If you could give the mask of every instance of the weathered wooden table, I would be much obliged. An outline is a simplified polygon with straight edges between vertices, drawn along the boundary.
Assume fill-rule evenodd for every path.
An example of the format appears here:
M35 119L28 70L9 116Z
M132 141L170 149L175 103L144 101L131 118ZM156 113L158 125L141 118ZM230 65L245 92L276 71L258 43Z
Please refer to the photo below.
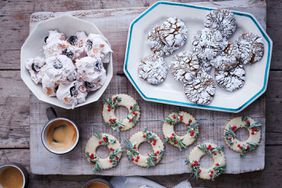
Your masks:
M20 66L20 48L25 39L28 34L29 26L29 17L32 12L41 11L63 11L88 9L118 8L123 7L148 6L156 1L153 0L144 1L130 0L90 0L86 1L80 0L75 1L59 0L49 0L51 1L39 0L32 1L26 0L1 0L0 5L0 90L0 103L1 106L0 111L1 116L0 125L0 163L13 162L18 162L23 163L29 170L29 116L30 112L29 101L30 92L20 79L20 74L19 70ZM149 177L152 179L168 187L170 187L182 180L188 178L191 182L193 186L224 187L280 187L282 182L281 176L282 166L282 127L280 127L282 111L280 108L282 107L282 64L278 62L282 57L278 50L282 50L282 41L279 36L282 31L282 19L279 13L282 11L282 2L274 0L267 0L267 31L274 42L274 48L271 69L269 86L266 95L266 161L265 170L257 172L237 175L224 175L220 177L214 182L196 181L187 174L174 176L156 177ZM38 176L32 175L30 187L81 187L82 184L93 176ZM119 64L123 64L123 59L115 59Z

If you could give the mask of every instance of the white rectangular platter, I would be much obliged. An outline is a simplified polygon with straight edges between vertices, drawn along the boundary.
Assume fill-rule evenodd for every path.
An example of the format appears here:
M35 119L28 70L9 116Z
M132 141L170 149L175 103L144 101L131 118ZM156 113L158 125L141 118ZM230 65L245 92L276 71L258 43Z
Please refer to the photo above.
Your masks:
M147 102L142 99L126 78L122 71L123 67L124 57L128 28L131 21L142 12L146 8L130 8L128 9L91 10L85 11L77 11L60 13L43 12L31 14L31 29L38 23L49 18L66 14L70 14L91 22L95 23L108 39L112 45L114 52L114 76L103 97L108 97L114 94L121 93L127 93L137 99L142 111L141 120L135 128L123 133L114 132L108 127L104 126L101 113L102 102L101 101L73 110L65 110L56 108L58 115L67 117L73 120L79 125L81 134L80 141L76 149L67 155L58 156L47 151L42 144L40 138L40 134L43 126L48 121L45 112L46 109L49 105L39 101L33 94L30 99L30 158L31 172L35 174L48 174L53 175L57 174L70 175L89 175L93 174L91 165L89 165L83 155L84 147L89 137L93 135L94 131L106 132L115 135L122 143L136 132L147 128L161 135L162 120L170 113L177 110L184 110L190 112L199 121L201 133L197 142L191 147L181 152L177 149L167 144L166 145L166 152L163 159L159 165L150 169L140 168L129 162L124 154L120 163L116 168L99 173L102 175L121 176L141 175L144 176L189 173L189 169L184 165L185 158L193 146L204 141L212 141L216 144L220 145L224 145L227 162L226 174L236 174L264 169L265 151L265 126L263 126L262 139L259 148L254 152L241 159L239 154L228 149L223 140L223 128L225 124L234 114L186 108ZM243 5L239 3L228 2L218 3L218 6L224 7L232 5L232 9L237 9L252 12L260 21L265 26L264 20L266 15L265 2L258 1L253 4ZM265 101L263 96L248 108L235 116L244 115L250 115L256 120L265 125ZM183 133L186 131L179 126L178 132ZM212 6L212 4L206 3L200 3L200 5L205 5Z
M234 42L242 33L251 32L256 34L263 39L264 47L264 55L261 61L251 66L244 66L246 71L246 81L244 86L237 91L233 92L226 91L219 87L216 88L215 96L211 103L207 105L201 105L190 102L186 97L181 83L174 80L172 74L169 73L165 81L161 84L156 86L149 84L138 76L137 72L139 63L145 57L152 54L149 47L146 43L147 34L153 27L162 23L167 17L175 17L179 18L186 24L188 31L188 36L186 44L180 49L175 52L174 55L182 51L192 51L192 41L197 32L204 29L204 24L205 16L213 9L205 6L197 6L180 3L168 2L163 2L159 1L153 5L139 16L131 23L128 35L128 39L127 48L124 66L124 70L125 74L144 100L155 102L202 109L230 112L236 113L241 111L265 92L267 85L271 58L272 46L272 42L255 17L248 13L237 11L233 11L237 22L237 30L228 41ZM164 58L168 65L172 61L173 55Z

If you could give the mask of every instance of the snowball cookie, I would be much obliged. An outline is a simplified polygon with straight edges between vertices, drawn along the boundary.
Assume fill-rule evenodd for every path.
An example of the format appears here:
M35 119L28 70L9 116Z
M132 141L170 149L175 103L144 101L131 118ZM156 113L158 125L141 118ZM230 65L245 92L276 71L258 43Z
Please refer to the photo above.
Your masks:
M113 168L117 166L122 156L122 149L120 144L118 140L113 136L109 134L105 133L95 133L95 135L90 138L87 143L85 149L85 154L87 161L93 165L93 172L96 173L102 170L107 169ZM109 154L106 158L102 158L97 155L97 151L96 151L99 146L106 146L109 150Z
M243 87L245 83L246 77L245 70L243 66L244 65L237 65L237 66L227 69L223 70L219 69L215 69L215 72L214 72L216 83L222 88L230 92L233 92Z
M218 146L214 144L210 143L204 143L196 146L192 149L190 153L186 162L189 167L190 167L195 178L199 178L207 180L213 180L224 172L226 167L226 163L223 146ZM207 168L201 167L200 163L200 159L205 155L209 155L213 160L213 164L209 167Z
M105 37L101 35L92 33L90 34L89 34L86 40L84 47L88 56L99 58L101 58L102 62L105 63L109 63L111 59L112 50L110 45Z
M102 61L98 58L92 57L83 57L85 58L78 59L75 64L75 65L77 68L78 79L85 82L85 85L88 91L94 91L102 87L104 84L106 80L106 70L104 69Z
M206 28L196 33L198 34L194 37L194 41L192 43L192 48L193 52L197 54L198 58L204 63L207 63L221 53L225 49L228 44L227 40L225 39L219 31L215 30L211 30L207 28ZM208 64L204 66L208 67Z
M72 35L67 38L67 42L68 42L73 46L81 48L83 48L84 45L86 41L87 37L86 33L82 31L78 31L80 32L77 32L73 35Z
M239 62L236 57L235 55L231 55L224 53L221 54L217 56L217 57L210 61L210 64L215 68L221 70L226 70L236 67L239 63Z
M229 148L236 152L240 153L241 156L243 156L249 152L256 150L259 145L261 138L261 127L262 125L254 120L250 117L246 116L241 116L243 117L237 117L230 120L226 125L224 131L224 139ZM244 141L239 141L236 135L236 131L241 128L244 128L248 130L249 134L249 137Z
M56 97L57 97L59 101L61 101L65 104L70 105L73 107L74 107L78 104L82 103L86 101L87 91L85 86L83 82L75 81L70 83L64 84L60 84L56 92Z
M46 64L42 69L43 74L42 81L43 92L48 96L55 96L56 89L58 85L62 83L66 84L75 80L76 80L77 73L76 72L75 67L70 59L64 55L59 55L57 56L53 56L46 59Z
M240 62L243 64L253 64L259 61L263 58L264 54L264 44L262 38L257 35L253 33L243 33L236 41L236 46L238 51L239 57Z
M37 84L41 83L43 75L41 69L45 64L45 62L44 58L38 56L38 57L33 58L29 58L25 63L25 67L28 71L30 74L32 80Z
M185 24L181 19L173 17L170 17L167 19L160 25L155 26L148 34L147 39L147 43L151 49L151 51L157 55L162 56L166 56L170 55L175 51L184 46L187 40L188 32L187 28Z
M43 51L45 55L46 58L53 56L59 55L62 54L63 51L71 45L65 40L65 36L63 33L59 33L59 32L55 30L51 30L50 32L49 30L49 35L43 40L45 40L45 44L43 47Z
M188 52L180 52L179 54L175 55L170 67L172 74L175 80L185 83L191 81L195 75L196 75L200 68L199 61L196 55Z
M222 36L228 39L234 34L237 28L236 20L234 15L230 10L224 9L218 9L211 11L206 17L206 18L204 22L204 26L207 28L217 30L221 32Z
M138 73L139 77L151 84L154 85L158 85L162 83L166 79L168 72L169 67L168 66L162 57L154 55L150 55L142 59L138 67Z
M216 88L215 85L213 78L208 74L205 71L201 70L202 71L198 71L196 75L191 81L184 84L184 90L185 94L189 101L193 102L193 103L205 105L211 103L214 97Z
M143 131L138 132L131 136L129 140L126 141L127 153L128 160L132 162L138 166L148 168L156 166L161 160L164 154L165 150L164 144L163 143L161 139L154 133L146 129ZM149 143L152 146L153 152L150 153L146 155L140 153L139 150L139 146L145 142Z

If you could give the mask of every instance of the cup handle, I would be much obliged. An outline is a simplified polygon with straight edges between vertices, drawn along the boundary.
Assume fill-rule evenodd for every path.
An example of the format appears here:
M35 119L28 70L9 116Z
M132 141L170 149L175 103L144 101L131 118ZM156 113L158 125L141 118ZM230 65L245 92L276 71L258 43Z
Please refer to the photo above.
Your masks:
M57 114L54 108L53 107L49 107L46 109L46 113L48 120L51 120L57 118Z

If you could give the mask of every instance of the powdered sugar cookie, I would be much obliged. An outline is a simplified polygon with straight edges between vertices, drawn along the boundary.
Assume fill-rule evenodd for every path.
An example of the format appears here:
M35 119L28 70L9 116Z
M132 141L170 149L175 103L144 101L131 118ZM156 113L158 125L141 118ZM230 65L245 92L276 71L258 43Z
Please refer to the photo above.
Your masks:
M139 120L140 116L140 108L138 104L135 99L134 100L131 96L124 94L116 94L118 95L114 95L110 98L104 100L103 111L102 113L105 123L115 130L125 131L135 126ZM115 112L115 111L119 106L123 106L123 107L127 108L128 112L129 112L126 118L121 120L116 117Z
M192 49L193 51L203 63L207 63L218 55L225 49L228 44L227 40L225 39L219 31L215 30L211 30L207 28L206 28L196 33L198 34L194 37L194 41L192 43Z
M60 55L61 55L64 50L70 46L70 44L65 40L65 36L63 33L59 33L59 32L55 30L51 30L50 32L49 30L49 35L43 40L45 40L45 44L43 47L43 51L46 58L53 56Z
M163 133L165 137L165 141L178 148L181 150L184 149L189 146L195 142L199 134L198 122L195 119L192 115L186 112L182 111L178 112L174 112L168 115L164 121L163 127ZM177 135L174 130L174 126L175 126L179 123L184 123L186 128L187 128L187 132L185 135L181 136Z
M93 171L95 173L105 169L109 169L117 166L122 156L122 149L118 140L113 136L109 134L103 133L97 133L89 139L86 145L85 150L85 155L87 160L94 166ZM102 158L98 156L96 151L99 146L106 146L109 150L109 156L105 158Z
M224 131L224 138L225 142L228 146L230 148L234 151L240 153L241 157L249 152L256 150L260 142L261 138L261 127L262 125L251 118L252 117L245 116L241 117L237 117L230 120L226 125ZM243 141L238 140L236 135L236 131L241 128L244 128L248 130L249 134L249 136L247 140Z
M150 55L142 59L141 62L138 67L138 71L139 77L143 79L149 83L153 85L158 85L162 83L166 78L168 73L168 66L162 57L154 55Z
M235 55L224 54L224 53L222 54L217 56L217 57L210 61L210 64L217 69L222 70L226 70L236 67L239 63L240 62L236 59Z
M187 39L188 31L186 26L184 22L178 18L175 18L171 17L167 19L160 25L158 25L151 30L148 34L147 38L147 42L154 54L161 56L165 55L166 56L170 55L175 51L182 47L186 43Z
M192 149L188 157L186 162L187 164L191 169L194 176L194 177L203 179L208 180L213 180L217 177L221 175L225 170L226 164L223 146L218 146L214 144L210 143L204 143L196 146ZM200 160L204 155L208 155L213 159L213 163L211 167L207 168L203 168L200 164Z
M44 58L38 56L38 57L28 59L25 63L25 66L26 68L29 72L32 80L37 84L41 83L43 75L41 70L44 65L45 65L45 61Z
M72 61L67 56L63 55L59 55L57 56L53 56L46 59L46 66L44 66L44 75L42 79L42 82L45 82L46 80L56 83L56 84L65 83L71 82L75 80L77 75L75 66L74 65Z
M253 33L243 33L236 41L236 46L238 51L239 57L240 62L243 64L253 64L259 61L263 58L264 52L264 44L262 38L257 35Z
M60 84L56 92L56 94L57 98L65 104L70 105L73 107L78 104L82 103L86 101L87 91L85 86L83 82L75 81L74 82L66 84Z
M106 70L105 70L102 62L99 58L91 57L83 57L85 58L78 59L75 64L75 65L77 68L78 80L86 82L85 83L85 85L88 91L94 91L102 87L104 84L106 80Z
M191 53L183 52L178 53L180 54L175 55L174 60L174 62L173 60L170 67L173 75L174 79L183 83L185 83L191 81L198 71L199 71L200 67L198 59L196 55Z
M184 90L185 94L189 101L199 104L209 104L212 100L214 98L216 87L215 89L215 84L213 78L208 74L205 71L201 70L202 71L198 71L195 77L189 82L184 84Z
M76 31L75 35L72 35L67 38L67 42L68 42L72 45L79 48L83 48L83 46L85 43L87 39L87 36L85 32L81 31L77 32Z
M216 83L221 87L228 91L232 92L237 90L243 87L245 83L246 78L245 71L244 67L242 65L238 65L235 67L230 68L223 70L219 69L215 69L215 72L214 72Z
M237 28L236 20L234 15L230 10L224 9L218 9L211 11L206 17L206 18L204 22L204 26L207 28L216 30L220 31L223 37L230 38L236 30Z
M104 36L97 34L92 34L92 33L88 35L85 45L84 44L87 55L92 57L101 58L102 62L105 63L109 63L111 58L112 50L110 44L109 44Z
M161 160L163 156L165 150L164 145L161 139L154 133L150 131L146 130L135 133L136 134L132 135L128 141L126 141L127 153L128 160L131 161L138 166L143 167L147 167L147 168L156 166ZM139 147L143 142L147 142L152 146L153 152L149 154L145 155L141 154L138 149Z

